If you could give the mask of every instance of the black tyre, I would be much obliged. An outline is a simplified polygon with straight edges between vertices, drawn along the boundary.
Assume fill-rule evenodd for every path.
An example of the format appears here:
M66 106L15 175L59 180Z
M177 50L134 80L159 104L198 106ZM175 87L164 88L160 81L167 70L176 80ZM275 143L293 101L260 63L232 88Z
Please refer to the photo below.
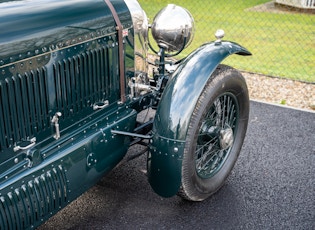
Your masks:
M180 190L178 194L185 199L195 201L200 201L205 199L220 189L227 177L230 173L239 155L247 129L249 109L249 101L248 92L245 80L239 72L229 66L219 65L207 83L196 105L189 125L184 152L182 167L182 182Z

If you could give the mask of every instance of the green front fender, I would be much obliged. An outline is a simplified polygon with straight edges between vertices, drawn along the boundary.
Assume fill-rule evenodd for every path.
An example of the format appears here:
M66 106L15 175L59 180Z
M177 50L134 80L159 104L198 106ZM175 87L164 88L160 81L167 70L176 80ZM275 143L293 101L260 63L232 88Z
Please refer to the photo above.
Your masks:
M228 56L232 54L247 55L252 55L249 51L236 43L224 41L225 42L214 42L203 45L187 57L180 65L174 73L172 77L169 81L165 89L155 116L153 131L154 136L150 145L150 152L148 156L148 170L149 182L154 191L158 194L165 197L170 197L176 194L181 184L181 170L183 154L187 132L191 117L197 101L203 90L208 80L218 65Z

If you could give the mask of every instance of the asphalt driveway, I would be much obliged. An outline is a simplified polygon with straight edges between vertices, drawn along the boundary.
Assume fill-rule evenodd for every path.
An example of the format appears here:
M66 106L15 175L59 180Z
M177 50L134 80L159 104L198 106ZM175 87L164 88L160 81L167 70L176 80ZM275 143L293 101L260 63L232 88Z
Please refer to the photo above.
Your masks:
M143 172L145 168L145 156L119 166L106 176L95 186L43 225L39 229L315 229L315 113L255 102L251 102L250 120L246 139L239 160L223 188L212 197L203 202L196 203L188 202L176 197L166 199L158 196L151 189ZM130 152L140 150L134 147Z

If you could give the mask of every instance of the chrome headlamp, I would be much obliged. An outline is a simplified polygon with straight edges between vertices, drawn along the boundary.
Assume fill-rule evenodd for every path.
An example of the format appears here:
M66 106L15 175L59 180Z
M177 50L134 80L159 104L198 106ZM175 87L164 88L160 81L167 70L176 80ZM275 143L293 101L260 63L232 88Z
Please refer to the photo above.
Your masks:
M169 5L160 11L155 17L152 26L152 35L155 40L160 48L164 48L168 52L173 52L180 51L188 46L191 42L193 38L194 34L194 20L192 16L189 11L179 6L173 4L169 4Z

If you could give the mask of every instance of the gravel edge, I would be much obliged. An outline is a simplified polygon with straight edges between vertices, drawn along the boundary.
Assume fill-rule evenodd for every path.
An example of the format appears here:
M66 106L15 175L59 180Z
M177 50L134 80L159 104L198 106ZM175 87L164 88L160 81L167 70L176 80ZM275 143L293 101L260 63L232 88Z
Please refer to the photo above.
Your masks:
M282 78L272 77L254 73L242 72L242 74L246 80L248 86L250 98L251 99L274 104L281 105L313 111L315 112L315 83L310 83L298 81Z

